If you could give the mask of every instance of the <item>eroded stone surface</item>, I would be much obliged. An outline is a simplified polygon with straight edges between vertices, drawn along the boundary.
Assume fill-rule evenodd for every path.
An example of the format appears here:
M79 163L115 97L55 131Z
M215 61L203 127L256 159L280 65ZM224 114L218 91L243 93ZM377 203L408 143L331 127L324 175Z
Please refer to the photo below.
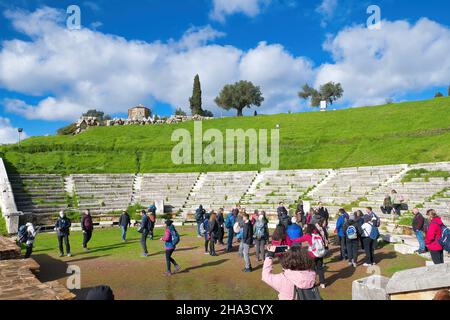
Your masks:
M19 257L20 257L20 249L12 238L9 238L0 236L0 260L15 259Z

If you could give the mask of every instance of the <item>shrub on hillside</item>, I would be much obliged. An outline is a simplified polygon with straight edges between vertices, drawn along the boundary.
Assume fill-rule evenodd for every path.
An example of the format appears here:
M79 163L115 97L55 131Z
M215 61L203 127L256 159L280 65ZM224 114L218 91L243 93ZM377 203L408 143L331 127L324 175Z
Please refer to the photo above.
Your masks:
M69 125L64 127L57 130L57 134L60 135L74 135L76 131L76 127L77 128L75 123L73 123Z
M435 98L439 98L445 96L440 92L438 92L435 94Z

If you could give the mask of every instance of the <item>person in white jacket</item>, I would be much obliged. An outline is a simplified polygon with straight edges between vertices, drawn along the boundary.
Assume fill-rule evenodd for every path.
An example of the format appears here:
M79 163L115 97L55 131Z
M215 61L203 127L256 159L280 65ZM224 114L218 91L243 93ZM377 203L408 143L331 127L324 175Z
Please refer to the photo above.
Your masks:
M362 231L362 235L361 236L363 241L365 253L366 255L366 261L363 265L366 267L373 265L375 265L374 257L375 245L375 240L371 238L372 230L374 228L372 217L368 216L367 214L364 218L364 223L361 227Z
M26 244L26 248L25 259L30 258L30 257L32 253L34 241L36 237L37 232L33 224L31 223L27 223L26 226L27 237Z

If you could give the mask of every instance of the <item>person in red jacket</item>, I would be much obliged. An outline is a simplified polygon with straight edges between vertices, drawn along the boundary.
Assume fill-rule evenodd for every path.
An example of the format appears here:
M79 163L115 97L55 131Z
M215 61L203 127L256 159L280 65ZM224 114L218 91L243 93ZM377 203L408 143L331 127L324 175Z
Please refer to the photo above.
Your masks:
M431 209L427 211L427 215L430 220L430 224L426 236L425 242L428 249L431 255L434 264L440 264L444 263L443 247L440 245L439 240L442 235L442 229L443 223L441 219L437 214L435 210Z

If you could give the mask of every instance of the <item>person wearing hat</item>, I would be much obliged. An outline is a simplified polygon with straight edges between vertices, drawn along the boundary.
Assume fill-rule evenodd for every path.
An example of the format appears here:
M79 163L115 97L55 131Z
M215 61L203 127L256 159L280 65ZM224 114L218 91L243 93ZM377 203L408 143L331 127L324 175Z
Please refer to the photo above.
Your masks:
M124 209L119 219L119 225L121 229L122 233L121 235L123 243L124 242L126 242L127 230L131 225L131 222L130 217L127 211L125 210Z
M177 263L172 257L172 255L176 248L176 242L180 240L174 240L174 236L179 237L179 236L173 225L173 221L171 220L167 220L165 221L166 227L165 232L163 238L162 236L161 241L165 241L166 262L167 266L167 272L164 274L167 276L172 276L171 265L172 264L175 266L174 273L178 272L180 270L180 266Z

